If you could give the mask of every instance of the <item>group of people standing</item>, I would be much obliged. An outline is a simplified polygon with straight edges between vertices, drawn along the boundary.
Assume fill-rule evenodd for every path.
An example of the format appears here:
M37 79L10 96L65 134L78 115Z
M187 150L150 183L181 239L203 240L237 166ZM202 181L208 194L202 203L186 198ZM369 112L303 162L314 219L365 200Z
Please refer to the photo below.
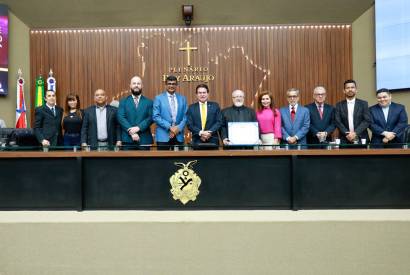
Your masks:
M288 105L279 109L275 106L272 95L268 92L261 92L258 97L257 110L244 106L245 96L244 91L236 90L232 92L233 105L222 110L218 103L209 101L209 87L205 84L199 84L196 89L197 102L188 106L186 97L177 92L178 82L176 76L168 76L165 81L166 89L152 100L144 96L142 79L135 75L130 82L130 95L120 100L118 108L107 104L106 92L100 88L94 92L94 105L82 110L78 95L70 94L66 97L64 110L56 104L56 95L52 90L45 93L45 104L35 109L35 134L39 142L44 146L85 146L93 148L112 146L121 146L125 149L149 150L154 141L150 126L155 123L155 140L158 150L170 150L177 146L183 146L185 138L185 126L191 133L193 147L218 148L221 139L224 146L233 145L229 139L228 122L258 122L261 145L276 145L281 144L296 145L319 144L332 141L335 128L339 129L339 137L342 143L357 143L364 139L369 143L368 128L372 130L372 143L383 145L403 142L403 133L408 121L404 106L391 101L391 92L385 88L377 91L377 104L369 108L367 102L356 98L357 86L355 80L346 80L344 84L345 99L334 107L326 103L326 89L322 86L315 87L313 94L314 102L305 106L299 105L300 90L293 88L286 92Z

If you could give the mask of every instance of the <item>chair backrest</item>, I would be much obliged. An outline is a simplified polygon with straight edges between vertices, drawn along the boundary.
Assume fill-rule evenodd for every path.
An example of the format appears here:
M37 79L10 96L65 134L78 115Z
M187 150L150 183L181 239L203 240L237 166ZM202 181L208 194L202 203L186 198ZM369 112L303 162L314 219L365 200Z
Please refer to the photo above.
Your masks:
M410 125L408 125L404 131L403 140L404 143L410 143Z
M11 136L10 141L14 141L16 145L21 146L39 146L39 143L36 138L34 134L34 130L31 128L17 128L19 129L14 129L14 130Z
M12 134L15 129L16 128L0 128L0 139L7 144L8 144L8 143L11 138Z

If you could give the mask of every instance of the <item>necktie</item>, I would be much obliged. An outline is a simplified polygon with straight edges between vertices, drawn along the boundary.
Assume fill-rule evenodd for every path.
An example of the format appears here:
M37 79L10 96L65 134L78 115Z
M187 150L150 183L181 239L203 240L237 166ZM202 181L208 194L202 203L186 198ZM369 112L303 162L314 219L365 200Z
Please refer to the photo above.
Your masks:
M135 97L134 99L135 107L138 108L139 101L138 97Z
M51 110L54 116L56 116L55 108L53 107L52 106Z
M350 132L354 132L354 106L353 102L349 102L348 105L348 122L349 130Z
M170 98L171 96L170 100L171 98L171 113L173 124L175 124L176 120L176 110L175 99L175 95L171 95Z
M319 106L318 104L319 115L320 113L320 118L323 119L323 105L321 104Z
M206 108L205 103L199 105L201 105L201 122L202 130L205 130L205 128L207 116Z
M295 114L296 114L294 106L292 106L291 109L291 119L293 123L295 119Z

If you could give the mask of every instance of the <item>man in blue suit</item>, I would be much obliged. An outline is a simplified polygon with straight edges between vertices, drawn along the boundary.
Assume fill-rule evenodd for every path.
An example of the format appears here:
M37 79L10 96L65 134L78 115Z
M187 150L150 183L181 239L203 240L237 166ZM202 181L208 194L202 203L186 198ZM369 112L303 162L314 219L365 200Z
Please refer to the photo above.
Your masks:
M295 88L292 88L287 91L287 98L289 105L280 109L281 116L282 120L282 141L292 146L298 144L306 145L307 141L306 136L309 130L310 122L310 117L308 109L298 104L299 100L299 90Z
M121 137L122 143L125 149L142 149L149 150L150 146L153 142L150 127L152 123L152 101L142 95L142 90L143 86L141 78L138 76L134 76L130 82L130 87L131 95L121 100L117 114L117 118L121 128Z
M378 103L370 107L370 112L372 120L370 127L372 134L371 144L389 146L390 144L403 143L403 137L404 131L408 124L408 117L404 106L403 105L392 102L392 97L390 91L384 88L378 90L376 95Z
M184 144L184 132L186 121L187 102L185 96L176 93L177 83L177 78L171 75L166 78L166 91L163 92L155 97L153 104L153 119L156 124L156 134L155 136L157 145L159 150L169 150L174 146L179 146Z
M334 115L334 107L330 105L325 103L326 97L326 89L322 86L318 86L314 88L313 94L314 102L305 106L309 110L310 116L310 128L309 133L307 136L307 140L308 144L318 144L331 141L331 133L335 130Z
M219 144L219 139L218 132L221 126L222 118L219 105L215 102L208 101L209 93L209 87L205 84L199 84L196 88L196 94L198 102L189 106L187 113L187 125L192 134L192 145L196 148L210 148L217 149Z

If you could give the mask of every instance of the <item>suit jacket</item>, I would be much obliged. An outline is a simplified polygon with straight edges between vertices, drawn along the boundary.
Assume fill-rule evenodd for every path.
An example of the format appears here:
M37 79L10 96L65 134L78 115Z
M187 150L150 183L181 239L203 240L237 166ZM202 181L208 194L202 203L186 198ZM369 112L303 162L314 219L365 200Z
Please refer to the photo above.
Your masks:
M310 115L308 109L300 105L298 105L295 116L295 120L292 122L290 113L289 106L283 107L280 110L282 121L282 141L287 143L287 138L293 136L297 136L298 138L297 144L307 144L306 136L309 130L310 122Z
M386 122L383 111L379 104L374 105L369 108L372 120L370 127L372 133L372 137L371 144L383 144L382 140L385 136L382 136L382 132L387 131L396 133L396 137L389 143L404 143L403 137L404 131L408 123L408 119L406 111L403 105L392 102L389 108L387 122Z
M369 140L367 129L370 125L371 121L371 118L369 110L367 101L361 100L356 98L353 115L354 129L359 138ZM340 131L341 136L340 138L342 143L350 143L346 138L346 132L349 132L348 115L347 100L342 101L337 103L335 109L335 122L336 126Z
M222 118L221 111L219 105L215 102L211 102L207 101L207 114L205 128L204 130L212 131L212 137L206 142L213 143L219 146L219 139L218 132L221 126L222 122ZM205 143L200 140L199 132L202 130L200 107L199 102L192 104L188 107L187 116L187 124L188 128L192 133L192 144Z
M153 103L153 119L156 124L156 141L163 142L169 142L169 131L172 124L171 108L168 99L168 94L165 90L164 92L156 96ZM179 128L179 132L176 137L179 142L184 142L184 131L186 123L186 119L187 103L185 96L175 93L177 102L177 112L175 125Z
M49 141L51 146L63 145L62 138L62 130L61 125L63 113L63 109L59 106L55 106L56 115L54 116L53 112L50 109L45 103L44 105L36 108L35 111L35 121L34 132L37 139L40 143L45 139Z
M308 144L319 144L319 140L316 135L319 132L327 132L328 134L326 141L331 141L331 133L335 130L334 113L334 107L330 105L325 103L323 106L323 118L320 118L320 114L315 102L307 105L304 107L308 108L310 116L310 126L309 133L307 137Z
M138 104L138 108L136 108L133 97L131 95L121 100L119 106L117 114L118 123L120 124L121 128L121 141L129 143L134 143L134 142L128 132L128 129L135 126L139 126L140 130L138 134L140 138L138 144L144 145L148 145L153 143L150 127L153 122L152 119L152 107L153 101L141 95Z
M86 143L93 148L98 147L97 120L96 115L96 105L91 106L84 110L84 115L82 127L81 132L81 143ZM106 104L107 136L107 141L109 145L113 146L118 141L120 141L121 130L117 121L117 108Z

